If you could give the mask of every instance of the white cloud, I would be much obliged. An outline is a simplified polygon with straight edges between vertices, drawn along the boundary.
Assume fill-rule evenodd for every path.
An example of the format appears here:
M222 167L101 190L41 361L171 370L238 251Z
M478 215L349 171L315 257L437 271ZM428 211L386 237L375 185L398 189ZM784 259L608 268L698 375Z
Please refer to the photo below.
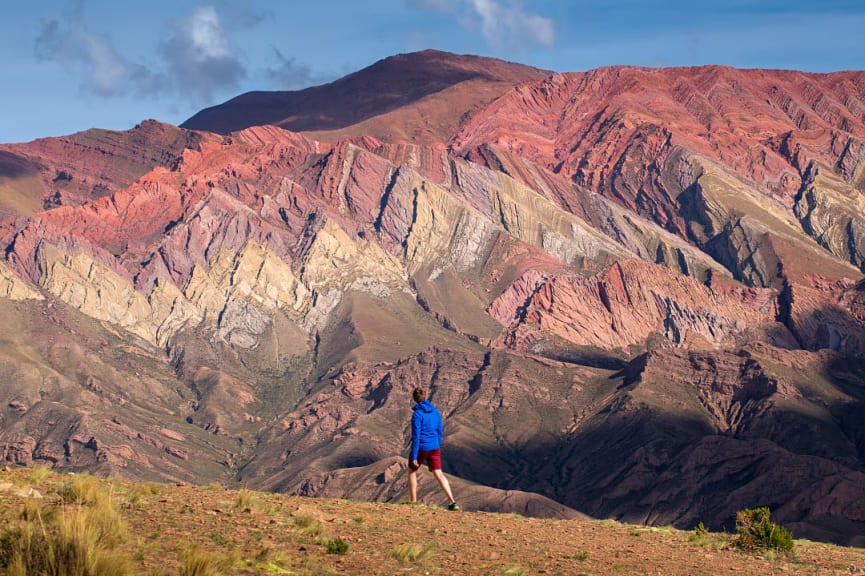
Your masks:
M518 42L530 42L550 47L555 43L555 28L552 20L542 16L525 12L519 0L508 0L506 4L501 0L409 0L410 4L419 8L452 14L465 27L471 29L479 28L487 43L494 47L499 48Z
M211 6L207 6L196 9L183 26L186 30L182 33L186 35L192 50L200 60L215 59L230 57L229 44L220 23L216 10Z
M481 19L481 27L483 35L491 45L501 45L502 41L527 39L546 46L552 46L555 37L553 24L551 20L537 15L524 13L519 3L512 3L508 6L504 6L496 0L469 0L470 4Z
M161 53L167 65L170 77L177 90L190 94L205 102L211 101L215 93L237 88L247 72L240 60L232 54L230 43L221 23L217 11L211 6L199 7L187 18L178 23L169 37L162 44Z
M37 58L44 61L54 61L74 68L79 66L85 70L85 77L82 83L86 90L105 97L154 93L158 90L159 82L155 74L147 66L129 61L118 52L109 37L92 34L84 24L79 11L59 20L51 20L43 23L39 36L35 40L34 48Z

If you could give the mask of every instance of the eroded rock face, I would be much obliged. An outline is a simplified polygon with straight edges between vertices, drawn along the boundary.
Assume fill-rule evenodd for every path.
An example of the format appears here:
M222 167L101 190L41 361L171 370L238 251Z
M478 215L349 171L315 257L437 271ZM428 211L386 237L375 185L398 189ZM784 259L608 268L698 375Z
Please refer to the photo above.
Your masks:
M800 220L804 230L816 239L818 243L840 259L847 261L861 269L865 269L865 220L862 215L865 210L865 199L861 190L849 184L825 168L821 170L818 166L813 165L807 173L804 184L794 207L794 212Z
M603 350L641 349L652 335L661 335L674 346L700 346L700 342L718 348L749 339L768 341L780 346L795 346L795 342L784 326L776 322L775 303L771 291L717 292L689 278L675 274L661 267L633 260L615 264L605 273L585 278L563 276L543 277L531 272L516 282L491 305L489 312L509 329L500 344L520 350L542 353L558 340L575 348L594 347Z
M43 299L42 295L25 281L13 273L0 261L0 297L9 299L13 301L27 299Z
M830 240L825 229L832 207L843 205L835 192L829 195L825 181L813 184L814 166L829 166L854 207L862 193L863 159L862 72L813 75L780 71L748 71L712 66L661 70L624 67L607 68L583 73L562 74L516 87L466 123L451 143L456 152L480 163L502 168L527 183L539 181L538 175L518 166L528 161L596 191L681 237L696 241L741 280L760 286L774 286L776 260L795 259L796 248L765 248L760 238L766 234L790 236L788 221L795 215L800 222L797 244L813 244L814 240L862 269L853 247L860 241L853 215L835 218ZM741 191L752 198L744 205L735 200ZM705 245L706 230L716 239ZM714 203L717 209L693 211ZM716 166L710 179L707 166ZM718 194L710 190L720 184Z

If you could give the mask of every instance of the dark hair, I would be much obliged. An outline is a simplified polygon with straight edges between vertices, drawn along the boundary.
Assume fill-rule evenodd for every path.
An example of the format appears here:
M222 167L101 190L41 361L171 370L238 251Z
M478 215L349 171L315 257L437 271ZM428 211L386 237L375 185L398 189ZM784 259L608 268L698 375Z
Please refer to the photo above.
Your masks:
M412 395L415 402L420 402L426 399L426 391L422 388L419 387L414 389Z

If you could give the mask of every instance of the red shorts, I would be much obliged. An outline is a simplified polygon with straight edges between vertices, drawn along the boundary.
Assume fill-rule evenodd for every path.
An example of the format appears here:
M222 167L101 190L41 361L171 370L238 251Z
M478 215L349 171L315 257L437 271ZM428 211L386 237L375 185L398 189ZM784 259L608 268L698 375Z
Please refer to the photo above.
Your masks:
M426 462L430 471L441 470L440 448L426 451L423 450L419 451L417 459L419 466L424 464ZM409 462L409 466L411 467L411 462Z

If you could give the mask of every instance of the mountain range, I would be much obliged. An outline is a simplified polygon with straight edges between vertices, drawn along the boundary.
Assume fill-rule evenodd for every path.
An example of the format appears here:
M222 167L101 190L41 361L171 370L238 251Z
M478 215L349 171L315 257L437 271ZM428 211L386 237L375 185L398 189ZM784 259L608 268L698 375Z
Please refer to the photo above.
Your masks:
M10 464L48 463L58 469L149 480L218 483L301 495L396 501L406 497L405 461L412 388L425 386L445 418L444 464L463 508L556 517L612 517L645 524L733 529L736 510L764 505L797 536L865 546L865 72L813 73L707 67L650 69L623 66L560 74L487 58L426 51L395 56L328 84L296 92L247 93L197 114L178 127L148 119L129 131L95 130L0 148L0 459ZM429 502L439 497L430 478L422 477L421 496Z

